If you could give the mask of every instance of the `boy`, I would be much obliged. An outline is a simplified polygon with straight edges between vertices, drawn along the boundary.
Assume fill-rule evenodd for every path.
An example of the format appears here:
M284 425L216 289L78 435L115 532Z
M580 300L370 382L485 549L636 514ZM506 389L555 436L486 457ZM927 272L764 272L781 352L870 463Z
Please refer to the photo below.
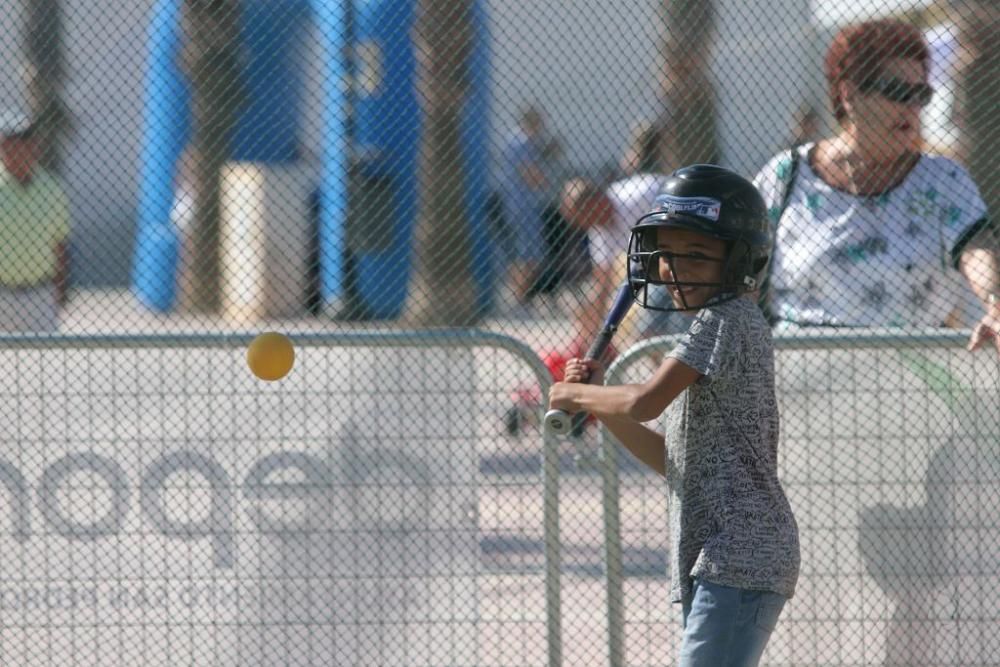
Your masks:
M670 298L661 309L693 315L689 331L649 380L641 384L602 387L603 368L597 361L574 359L567 363L565 381L552 386L549 406L571 412L586 411L598 417L635 456L667 480L669 495L672 601L681 603L684 629L680 664L686 667L756 666L786 601L793 595L799 567L799 548L796 522L777 476L778 413L774 385L774 363L770 327L752 298L770 256L771 240L764 201L750 182L731 171L712 165L694 165L677 171L667 181L654 209L632 227L628 259L638 304L652 309L651 289L667 290ZM665 436L642 424L664 416Z

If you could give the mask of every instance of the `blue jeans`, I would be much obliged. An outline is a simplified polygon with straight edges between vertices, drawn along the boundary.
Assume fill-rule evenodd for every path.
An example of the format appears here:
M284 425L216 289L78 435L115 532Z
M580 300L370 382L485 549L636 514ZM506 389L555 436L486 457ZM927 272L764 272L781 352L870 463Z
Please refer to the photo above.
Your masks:
M682 606L684 630L680 653L680 667L752 667L757 665L787 599L776 593L735 588L695 579L694 584L693 599Z

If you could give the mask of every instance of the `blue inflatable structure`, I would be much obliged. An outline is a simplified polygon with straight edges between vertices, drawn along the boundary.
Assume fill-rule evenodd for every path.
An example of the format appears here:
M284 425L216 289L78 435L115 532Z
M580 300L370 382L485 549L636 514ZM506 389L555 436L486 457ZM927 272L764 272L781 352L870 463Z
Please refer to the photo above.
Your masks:
M351 4L336 0L243 0L241 38L248 58L243 83L248 98L235 130L231 159L267 163L295 161L302 120L302 81L298 48L303 43L310 21L315 21L321 44L322 62L323 137L321 174L317 187L319 206L319 278L321 299L328 305L342 299L347 285L344 263L352 156L364 155L366 175L392 183L387 207L389 240L354 252L354 290L365 311L376 318L394 318L402 312L412 268L414 224L418 205L417 178L420 119L416 88L416 56L411 36L417 0L356 0ZM180 241L170 217L177 164L190 135L189 86L177 63L181 46L180 19L182 0L158 0L150 24L136 245L133 266L133 288L139 299L153 310L168 311L175 305ZM471 64L473 87L463 123L463 159L466 176L465 200L475 255L471 266L482 306L490 304L493 280L485 205L488 185L488 72L489 62L487 24L483 3L476 1L474 17L477 39ZM343 82L354 72L358 83L349 91Z

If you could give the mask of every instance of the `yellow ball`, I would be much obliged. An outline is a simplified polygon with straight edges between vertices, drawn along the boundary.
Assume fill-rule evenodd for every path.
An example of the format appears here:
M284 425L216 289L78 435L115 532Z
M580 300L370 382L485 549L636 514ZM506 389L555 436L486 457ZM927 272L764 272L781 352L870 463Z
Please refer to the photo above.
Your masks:
M291 342L286 336L276 332L267 332L259 335L251 342L247 350L247 362L250 369L258 378L268 381L276 381L285 376L291 369L294 363L295 352Z

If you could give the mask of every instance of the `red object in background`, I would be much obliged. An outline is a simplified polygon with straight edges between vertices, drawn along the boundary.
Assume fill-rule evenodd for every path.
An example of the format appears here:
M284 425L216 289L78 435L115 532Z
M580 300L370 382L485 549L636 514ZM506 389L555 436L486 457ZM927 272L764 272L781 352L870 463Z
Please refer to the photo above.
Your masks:
M571 359L584 357L587 351L583 341L578 339L562 350L552 350L541 355L542 360L553 377L553 381L558 382L563 380L566 363ZM617 355L617 351L612 343L604 355L603 361L606 367Z
M554 382L558 382L564 379L565 366L569 359L574 358L576 355L569 351L552 350L542 355L542 360L552 376Z

